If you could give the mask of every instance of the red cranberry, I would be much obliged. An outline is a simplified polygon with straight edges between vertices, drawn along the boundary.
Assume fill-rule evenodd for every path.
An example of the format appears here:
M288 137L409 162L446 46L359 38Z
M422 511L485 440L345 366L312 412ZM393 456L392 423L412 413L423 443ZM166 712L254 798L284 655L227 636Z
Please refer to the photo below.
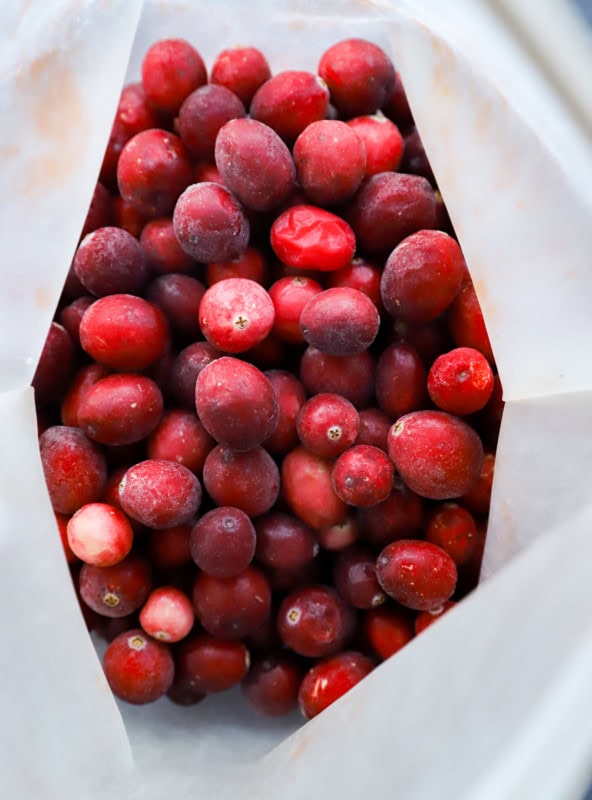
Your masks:
M344 645L351 633L353 622L352 612L334 590L324 586L317 585L300 588L288 595L282 602L278 616L278 628L284 645L300 655L313 658L323 657L338 652Z
M478 480L469 492L462 496L461 500L462 504L473 514L485 514L489 511L493 482L495 463L495 454L491 453L485 453L480 475Z
M346 287L326 289L311 298L303 310L300 319L300 325L303 336L309 344L322 352L336 356L345 356L354 355L367 349L375 339L380 325L380 319L376 306L362 291Z
M255 529L249 517L240 509L231 507L218 507L203 515L193 528L190 541L191 556L203 572L218 578L229 578L237 576L249 566L255 553L256 541Z
M342 219L329 211L310 205L295 205L280 214L275 220L271 228L271 245L278 258L287 266L322 272L332 271L345 267L353 257L356 245L355 235L351 227Z
M370 402L374 390L375 370L375 362L373 357L367 350L350 356L334 356L324 353L314 347L309 347L302 356L300 367L300 378L305 388L310 394L325 393L332 393L340 395L348 400L357 408L365 406Z
M228 122L233 119L245 116L245 108L242 102L234 93L222 86L207 84L194 91L184 100L175 123L176 129L186 147L195 158L211 161L214 157L216 138L221 128Z
M387 604L378 608L370 610L363 616L363 632L371 648L381 660L385 660L397 652L414 638L414 627L413 618L407 609L393 605Z
M293 143L301 132L311 123L325 118L328 110L329 94L325 84L311 72L290 70L278 73L261 85L253 97L249 110L252 118L268 125L283 139L289 144Z
M200 371L213 360L223 355L221 351L204 341L200 341L189 345L179 352L172 364L169 380L171 393L175 400L185 408L195 411L195 390L197 377Z
M428 518L425 531L425 540L437 545L447 552L459 568L470 559L477 543L477 530L475 521L470 512L455 503L447 502L433 509Z
M151 104L159 111L171 115L177 112L185 98L198 87L207 82L207 72L200 54L184 39L165 39L157 42L148 49L142 62L142 85Z
M146 260L143 250L135 237L120 228L112 227L104 227L96 230L86 236L79 245L73 262L73 268L80 281L87 291L96 296L123 293L135 294L141 291L147 280L148 272Z
M305 341L300 326L300 318L303 310L310 299L322 291L322 286L316 281L305 276L287 276L275 282L269 289L269 294L275 309L275 317L273 331L283 340L290 343L301 343Z
M338 552L352 545L359 539L360 531L356 520L354 516L350 514L342 521L334 525L319 529L316 532L317 539L321 547L325 550Z
M100 567L84 564L80 572L79 582L80 594L85 603L94 611L103 616L114 618L125 617L141 607L149 594L152 580L150 564L144 557L132 552L126 558L114 565L107 567Z
M355 444L363 444L378 447L387 453L387 443L388 433L393 423L392 418L381 409L370 407L359 411L359 431Z
M150 436L148 443L148 455L150 459L174 461L182 465L196 474L201 474L206 457L215 444L214 440L207 432L201 422L193 412L174 409L165 412L156 428Z
M307 719L313 718L323 711L357 684L371 672L374 665L368 657L356 651L346 651L322 660L313 666L305 676L299 690L299 706L302 713Z
M298 693L303 674L303 670L299 662L288 653L279 653L265 656L253 662L249 671L242 682L242 692L248 703L257 713L271 717L280 717L288 714L298 707Z
M404 141L396 125L379 111L371 116L359 116L348 120L347 124L363 142L366 154L365 178L382 172L398 170L403 155Z
M176 655L176 669L194 692L206 694L225 691L240 683L248 671L250 663L249 651L242 642L220 640L206 634L198 634L184 641L180 646Z
M198 280L188 275L171 273L159 276L152 281L148 287L145 294L146 299L158 306L165 315L172 330L180 336L192 341L201 337L201 331L198 316L200 304L206 291L205 286Z
M103 658L103 666L106 678L113 693L119 698L133 704L144 704L153 702L165 694L171 686L174 675L174 665L172 656L166 646L151 639L140 629L132 629L118 636L108 647Z
M268 581L260 570L250 565L239 575L228 578L217 578L202 572L195 579L193 594L193 602L197 618L205 630L213 636L223 639L235 640L248 636L256 631L267 619L271 603L271 593Z
M381 269L362 258L354 258L346 267L328 274L326 282L327 288L334 288L345 287L358 290L366 295L381 313L382 303L380 292Z
M84 295L75 299L61 310L59 314L59 322L67 331L73 343L80 346L80 340L79 329L82 318L85 312L94 302L96 298ZM59 388L63 388L63 382Z
M322 393L314 396L305 402L300 411L297 420L297 431L299 439L308 450L317 455L328 458L335 457L354 444L359 431L359 417L355 408L347 399L335 394Z
M226 261L209 263L206 268L206 280L208 287L227 278L240 278L252 280L262 285L267 285L268 267L267 262L263 253L259 248L248 246L244 252L236 258Z
M89 233L99 228L111 225L113 217L113 198L108 189L99 181L95 187L87 215L83 227L81 234L81 239Z
M272 329L275 316L274 305L267 291L253 280L242 278L227 278L216 283L208 288L203 297L199 309L199 323L204 336L211 344L228 353L240 353L248 350L265 339Z
M318 456L299 446L288 453L282 463L282 486L284 499L292 511L306 524L313 528L325 528L343 521L347 513L346 503L335 493L331 478L333 464L331 460Z
M280 486L279 470L274 460L262 447L256 447L243 454L218 445L209 453L204 464L203 480L207 493L217 505L237 507L250 516L258 516L270 510L277 500Z
M357 510L357 519L362 538L374 547L381 548L398 539L408 539L419 535L423 525L423 503L420 497L411 491L397 478L392 491L388 497L381 502L371 506L362 507Z
M376 371L376 397L381 408L391 416L395 418L424 407L427 403L426 381L427 375L426 370L418 354L412 346L402 343L394 343L384 349L378 361Z
M166 570L177 568L191 563L191 555L189 542L192 528L188 524L157 530L150 531L148 542L148 553L151 561L156 568Z
M172 643L180 640L187 636L193 627L194 619L193 606L188 596L180 590L171 586L160 586L152 591L144 604L139 616L139 620L142 627L147 634L160 641Z
M366 445L357 445L347 450L338 457L332 469L332 483L335 493L347 504L357 506L370 506L385 500L392 491L394 478L394 466L387 454L381 449Z
M129 468L124 475L119 487L119 498L124 511L147 527L155 529L167 528L187 523L195 516L200 505L202 496L201 484L196 476L186 468L180 464L169 461L148 459Z
M212 66L210 78L212 84L224 86L238 96L247 107L249 105L255 93L261 85L271 78L271 71L267 60L261 51L253 47L246 47L239 46L224 50L219 53Z
M67 330L60 324L52 322L50 326L32 382L35 393L35 400L38 407L45 406L59 398L71 379L75 368L75 355L73 342Z
M279 406L279 417L276 429L263 443L266 450L275 455L283 455L298 444L297 423L298 414L306 399L306 394L300 381L290 372L275 369L264 373L271 383L277 398Z
M436 609L419 612L416 616L414 624L415 634L417 635L422 632L428 627L438 620L444 613L457 604L455 601L447 601Z
M492 365L494 361L494 356L478 299L473 284L469 282L462 287L447 310L447 318L450 332L457 346L474 348L483 354Z
M319 553L319 546L312 530L300 520L295 517L279 512L271 512L256 519L255 523L256 537L256 557L260 564L274 568L285 569L297 569L309 563Z
M349 605L359 609L370 609L380 605L385 601L386 597L377 580L375 558L370 552L360 547L355 546L340 551L336 556L333 566L333 575L335 586L342 597Z
M184 274L192 270L195 262L181 247L174 233L172 218L168 217L163 217L149 221L142 230L140 237L140 243L151 271L161 274L178 273Z
M441 355L434 361L428 373L427 386L431 400L441 409L453 414L471 414L484 408L491 396L494 385L494 377L490 366L484 355L473 348L459 347Z

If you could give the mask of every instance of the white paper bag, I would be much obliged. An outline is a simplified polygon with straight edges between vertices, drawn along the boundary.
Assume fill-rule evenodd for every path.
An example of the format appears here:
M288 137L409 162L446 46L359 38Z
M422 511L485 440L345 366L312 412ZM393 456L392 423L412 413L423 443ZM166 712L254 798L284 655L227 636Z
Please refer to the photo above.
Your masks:
M374 2L146 2L124 77L140 2L108 0L40 0L0 7L3 30L0 153L3 212L0 216L3 291L0 330L0 425L4 447L0 467L0 586L8 613L0 655L3 726L0 768L1 797L164 800L170 797L269 800L396 795L406 800L531 798L578 799L592 774L592 726L587 702L592 656L592 546L589 489L592 440L592 322L587 310L590 285L592 157L588 143L486 3ZM366 37L389 49L402 76L424 142L475 281L508 399L499 444L491 521L484 569L490 577L480 588L328 710L305 726L296 715L281 721L254 718L232 691L187 710L162 700L148 708L114 703L79 613L57 535L39 461L30 382L92 193L122 81L137 78L143 52L154 40L179 35L194 43L210 67L216 52L237 42L262 47L276 72L285 68L315 69L323 49L343 37Z

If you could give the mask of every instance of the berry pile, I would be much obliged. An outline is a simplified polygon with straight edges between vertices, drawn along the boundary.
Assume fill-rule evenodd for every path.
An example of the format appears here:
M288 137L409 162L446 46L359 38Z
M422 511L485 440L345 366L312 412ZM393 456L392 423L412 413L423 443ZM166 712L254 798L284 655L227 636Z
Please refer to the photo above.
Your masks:
M104 670L115 696L140 705L164 696L185 706L241 683L247 703L263 715L283 715L299 706L307 718L316 715L451 607L476 585L485 533L502 405L501 390L479 304L392 63L382 49L362 39L340 41L322 53L317 72L287 71L273 75L260 51L245 46L220 53L208 74L199 53L185 40L160 40L146 52L140 82L124 87L88 216L34 380L44 475L87 625L110 641L104 657Z

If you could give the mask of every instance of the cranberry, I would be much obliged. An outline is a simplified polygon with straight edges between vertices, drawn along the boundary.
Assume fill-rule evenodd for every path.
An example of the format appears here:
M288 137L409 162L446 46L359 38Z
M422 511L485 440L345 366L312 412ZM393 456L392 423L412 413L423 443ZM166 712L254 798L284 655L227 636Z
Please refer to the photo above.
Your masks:
M197 377L200 371L209 363L222 355L221 351L204 341L200 341L189 345L178 353L172 364L169 380L171 393L175 400L185 408L195 411L195 390Z
M79 563L79 559L72 550L68 541L67 531L67 527L70 517L65 515L54 512L58 531L66 559L68 564L74 564Z
M279 653L265 656L253 662L249 671L242 682L242 692L248 703L257 713L271 717L280 717L288 714L298 707L298 693L303 674L303 670L299 662L288 653Z
M404 145L404 157L400 168L402 172L419 175L426 178L435 186L435 178L421 139L417 130L414 129L405 136Z
M348 120L347 124L363 142L366 154L366 163L364 177L369 177L379 173L398 169L403 156L404 141L396 125L379 111L370 116L360 116Z
M297 569L306 565L316 557L319 551L319 546L312 530L300 520L293 516L279 512L272 512L255 519L256 541L256 549L255 554L259 563L273 568L284 569Z
M492 365L494 361L494 356L478 299L473 284L469 282L464 284L447 310L447 318L450 332L457 346L474 348L483 354Z
M74 271L85 289L92 294L98 296L120 293L136 294L141 291L147 280L148 272L146 260L143 250L135 237L120 228L104 227L96 230L86 236L79 245L73 262Z
M176 669L193 691L205 694L225 691L240 683L248 671L250 663L249 651L242 642L220 640L206 634L198 634L184 641L180 646L176 655Z
M354 254L356 243L353 230L344 220L329 211L310 205L295 205L280 214L275 220L271 228L271 245L278 258L287 266L324 272L343 268L350 262Z
M179 197L174 208L173 221L175 234L182 248L197 261L210 262L228 260L239 256L246 250L249 239L249 221L238 201L227 188L212 182L202 182L188 187Z
M140 236L141 232L149 220L149 219L155 215L151 212L141 211L125 201L121 196L117 195L113 200L114 225L126 231L136 238Z
M67 330L60 324L52 322L46 338L37 368L32 381L37 407L43 407L59 398L72 377L75 367L75 355L73 342Z
M84 562L100 567L107 567L118 563L130 552L133 540L133 530L126 516L116 508L105 503L94 502L84 505L73 515L68 523L67 530L68 542L73 552Z
M151 561L156 568L166 570L177 568L191 563L190 538L192 527L188 524L163 529L150 531L148 542L148 553Z
M420 357L427 369L439 355L455 346L448 331L444 316L426 323L415 325L408 323L401 319L395 318L392 328L394 342L398 344L406 344L412 347Z
M300 709L305 718L310 719L318 715L352 688L370 673L374 666L371 660L361 653L354 651L346 651L320 661L311 668L305 676L300 687L298 699Z
M237 507L250 516L258 516L270 510L277 500L280 486L279 470L274 460L262 447L256 447L243 454L218 445L209 453L204 464L203 480L207 493L217 505Z
M241 452L249 450L261 444L276 428L279 417L279 407L276 395L270 382L258 368L246 362L230 357L223 357L209 363L198 375L195 392L197 413L205 428L220 444Z
M392 491L386 499L381 502L371 506L362 507L357 510L357 518L362 538L374 547L381 548L398 539L412 538L419 535L423 525L423 503L420 497L411 491L397 477Z
M335 493L331 478L333 464L331 460L318 456L299 446L288 453L282 463L282 486L284 499L290 508L304 523L313 528L325 528L343 521L347 513L346 503Z
M195 516L200 505L202 496L201 484L196 476L189 470L180 464L169 461L148 459L129 468L124 475L119 487L119 495L121 504L126 513L146 526L153 529L167 528L187 523Z
M484 455L480 476L478 480L469 492L462 496L461 501L463 506L467 508L472 514L486 514L490 506L495 464L495 454L487 452Z
M95 187L87 215L83 227L81 234L82 239L89 233L99 228L111 225L113 217L113 197L107 188L99 181L98 181Z
M286 201L295 187L295 167L289 150L284 142L272 128L254 119L235 119L226 123L221 129L217 137L215 147L215 162L224 183L245 206L256 211L268 211L280 205Z
M85 312L94 302L96 298L86 295L82 295L74 300L62 309L59 314L59 322L67 331L73 344L80 345L79 329L82 318ZM60 389L64 386L62 382Z
M171 273L156 277L150 284L145 293L146 299L158 306L165 315L173 332L183 339L193 341L201 337L201 331L198 318L199 307L206 290L204 285L196 279L188 275Z
M195 579L193 594L193 602L197 618L205 630L213 636L228 640L240 639L253 633L264 623L269 614L271 602L271 593L268 581L260 570L250 565L237 576L226 578L217 578L202 572Z
M142 62L142 85L151 104L159 111L171 115L177 112L185 98L198 87L207 82L207 72L200 54L184 39L167 39L158 41L148 49Z
M68 515L73 513L83 505L100 499L106 480L106 464L104 455L97 445L90 441L80 429L63 426L51 426L46 429L39 438L39 444L42 466L49 495L53 508L56 512Z
M376 394L378 402L381 408L390 415L395 418L424 407L427 403L426 381L427 375L426 370L417 352L412 346L402 343L394 343L384 349L378 361L376 371Z
M228 122L233 119L245 116L245 107L239 98L231 91L222 86L209 84L200 87L186 98L180 108L178 117L175 123L176 129L186 147L196 159L210 160L214 158L216 138L221 128Z
M267 285L268 266L264 255L260 249L249 245L244 252L236 258L226 261L209 263L206 268L206 280L208 287L227 278L242 278L251 280L263 285Z
M308 450L317 455L330 458L335 457L354 444L359 431L359 418L355 407L346 399L336 394L320 393L311 398L302 406L297 419L297 431L299 439Z
M380 605L385 601L386 597L379 584L376 575L375 558L371 553L363 548L355 546L340 551L336 556L333 566L333 576L335 585L339 593L348 604L359 609L370 609Z
M160 127L161 118L152 106L141 83L132 83L123 87L120 97L115 119L115 124L121 125L125 130L130 138L143 130Z
M392 425L393 421L391 417L379 408L370 407L359 411L359 431L355 444L363 444L378 447L387 453L387 443L388 433Z
M300 655L315 658L326 656L338 652L344 645L351 633L353 624L352 612L335 591L325 586L317 585L303 587L293 592L284 599L280 607L277 625L284 645Z
M345 287L339 287L325 290L311 298L303 310L300 319L300 326L304 337L310 345L329 355L342 356L354 355L367 349L372 343L377 335L380 323L379 314L373 302L361 291Z
M160 586L152 591L148 597L139 615L139 620L142 627L147 634L160 641L172 643L180 640L187 636L193 627L194 615L192 603L185 593L172 586Z
M322 287L317 281L305 276L286 276L275 282L269 289L269 295L273 303L275 311L275 316L273 332L283 340L290 343L301 343L305 341L300 325L300 318L303 310L310 299L322 291Z
M213 345L228 353L237 353L244 352L262 341L271 331L275 317L274 305L267 291L253 280L242 278L227 278L216 283L208 288L203 297L199 309L199 322L205 338Z
M319 205L328 205L343 202L351 198L363 180L366 166L366 157L364 144L354 131L343 122L336 120L321 120L312 123L300 134L294 145L293 154L300 185L312 202Z
M300 367L300 378L306 390L311 394L324 392L338 394L350 401L357 409L370 403L374 389L375 369L375 362L373 356L367 351L348 356L334 356L324 353L314 347L309 347L302 356Z
M342 115L348 117L372 113L380 109L392 93L395 82L395 72L392 62L385 52L376 45L366 40L353 38L338 42L325 51L320 60L318 70L320 76L326 83L330 92L331 102Z
M248 516L238 508L228 507L218 507L203 515L192 529L190 544L192 558L202 571L217 578L228 578L235 577L246 569L254 558L256 543L256 534L254 526Z
M427 410L410 413L400 418L393 426L389 434L388 445L389 453L401 477L411 490L424 497L441 500L459 497L468 492L479 479L483 458L483 446L477 433L464 421L445 412Z
M117 166L119 157L124 146L131 137L127 128L122 125L120 121L115 120L112 126L100 170L99 177L100 182L110 189L117 190ZM115 202L112 203L112 212L115 212Z
M115 370L134 371L143 369L151 365L166 352L169 342L169 331L166 318L158 307L142 298L127 294L116 294L100 298L87 309L83 316L80 326L80 338L82 347L91 358Z
M326 282L327 288L345 287L358 290L365 294L373 303L380 312L382 311L382 303L380 292L381 270L376 266L361 258L354 258L346 267L328 274Z
M456 587L457 573L455 562L443 549L429 542L418 540L400 540L387 545L377 558L376 567L378 580L384 591L403 606L419 611L435 609L451 597Z
M357 445L347 450L338 457L332 469L332 484L335 492L347 504L357 506L370 506L385 500L393 489L394 473L394 466L388 455L381 449L366 445Z
M117 373L102 378L89 387L80 401L78 409L78 423L90 439L105 445L125 445L134 443L143 439L154 431L160 420L163 412L163 398L157 384L149 378L134 373Z
M455 503L446 502L431 511L426 524L425 537L427 541L437 545L447 552L459 568L470 559L477 544L477 530L475 521L470 512Z
M94 611L103 616L114 618L118 618L127 616L141 607L149 594L152 580L150 564L144 557L132 552L126 558L114 565L107 567L101 567L84 564L80 572L79 581L80 594L84 602Z
M103 668L110 688L117 697L133 704L144 704L153 702L165 694L171 686L174 675L174 665L172 656L166 646L149 638L141 629L133 629L119 635L108 647L103 658Z
M180 246L174 232L172 218L168 217L162 217L148 221L142 230L140 237L140 244L151 270L160 274L179 273L188 273L194 267L194 261Z
M396 72L395 79L395 84L392 91L382 106L382 111L402 129L408 129L413 123L413 119L401 79L400 73Z
M214 440L207 432L201 422L194 413L188 411L176 409L171 409L164 413L158 425L150 436L148 443L148 455L150 459L174 461L182 465L196 474L201 474L206 457L215 444Z
M428 391L431 399L438 408L453 414L471 414L484 408L492 394L494 383L494 376L488 361L483 354L473 348L459 347L441 355L435 360L429 371L427 382Z
M419 612L415 618L414 627L416 635L424 631L428 627L435 622L447 611L456 605L456 602L448 600L436 609Z
M250 114L252 118L268 125L283 139L289 144L293 143L301 132L312 122L324 119L328 112L329 94L326 85L311 72L290 70L278 73L261 85L251 101Z
M385 660L397 652L414 638L414 626L413 619L408 610L399 606L386 604L378 608L370 610L363 616L363 632L371 648L381 660Z
M279 417L277 426L274 432L264 440L263 444L268 451L275 455L283 455L298 444L297 423L298 414L306 399L306 394L301 383L292 373L282 370L269 370L265 374L271 383L277 398L279 406Z
M117 182L121 197L134 210L141 214L153 217L167 215L173 210L178 196L193 181L188 155L180 139L172 133L158 129L150 129L137 134L124 145L117 164Z
M340 522L325 528L318 529L315 533L318 541L322 548L325 550L338 552L354 544L359 538L360 533L358 523L353 515L348 515L345 519Z

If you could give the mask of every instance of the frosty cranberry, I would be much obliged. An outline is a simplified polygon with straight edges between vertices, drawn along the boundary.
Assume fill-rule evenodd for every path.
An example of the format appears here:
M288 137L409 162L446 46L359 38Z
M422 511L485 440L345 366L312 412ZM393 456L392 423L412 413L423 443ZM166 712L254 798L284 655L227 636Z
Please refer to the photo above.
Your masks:
M183 642L176 655L176 669L193 691L205 694L226 691L239 683L245 676L250 664L249 652L242 642L221 640L206 634L198 634Z
M322 291L322 287L317 281L305 276L286 276L275 282L269 289L269 295L274 305L275 315L273 330L281 339L290 343L304 343L304 337L300 328L300 319L302 311L310 299Z
M271 383L277 398L279 406L279 415L278 424L274 432L264 440L263 444L270 453L282 455L288 452L298 443L297 424L297 418L300 410L306 399L306 394L300 381L291 373L284 370L269 370L265 374Z
M154 215L152 212L142 211L134 207L128 203L119 195L114 198L113 205L113 209L114 225L126 231L136 238L140 236L142 230L149 220Z
M176 129L186 147L196 159L210 160L214 159L214 149L217 135L221 128L228 122L233 119L245 116L245 108L242 102L234 93L222 86L208 84L199 88L184 100L175 123Z
M424 631L428 627L435 622L447 611L456 605L456 601L447 601L434 610L422 611L418 613L415 619L414 626L416 635Z
M357 651L346 651L320 661L311 668L305 676L301 684L299 692L299 707L304 717L310 719L318 715L352 688L370 673L374 666L372 662L368 657Z
M376 376L376 394L378 402L381 408L394 418L418 409L427 404L426 380L427 376L425 367L414 348L402 343L390 344L384 349L377 363Z
M363 183L353 201L348 220L354 232L359 246L371 254L386 255L406 237L419 230L435 228L437 223L437 202L432 188L427 180L421 177L392 172L384 172L372 176Z
M89 440L80 429L63 426L52 426L47 428L39 438L39 444L42 467L51 503L55 511L67 515L72 514L84 504L100 500L106 480L106 464L104 456L99 447Z
M300 367L300 378L307 391L311 394L324 392L339 394L348 400L357 408L367 405L371 398L374 390L375 364L373 357L367 350L350 356L334 356L324 353L314 347L309 347L302 356Z
M209 453L204 464L203 480L207 493L217 505L238 507L250 516L258 516L270 510L277 500L280 486L279 470L274 460L261 446L242 453L218 446Z
M168 217L162 217L148 221L142 230L139 241L151 271L161 274L176 273L187 273L194 267L194 261L180 246L174 234L172 218Z
M250 566L237 576L226 578L217 578L202 572L195 579L193 594L193 602L197 618L205 630L212 635L222 639L234 640L243 638L255 632L268 617L271 603L271 593L267 579L258 568Z
M350 548L341 550L336 556L333 565L333 575L335 586L342 597L347 603L355 608L368 609L381 605L386 597L379 584L376 575L375 557L366 549L354 546Z
M140 624L146 633L160 641L172 643L180 640L187 636L193 627L194 615L192 604L188 596L180 590L172 586L160 586L152 591L144 604L139 617Z
M280 607L277 622L280 635L286 647L301 655L314 658L326 656L339 651L343 646L351 632L353 619L351 611L335 591L327 587L319 585L304 587L293 592L284 599Z
M198 375L196 386L196 405L198 415L207 431L221 444L237 451L247 451L257 446L274 432L279 416L279 407L272 385L262 372L255 366L231 357L223 357L208 364Z
M147 279L148 271L144 253L136 238L122 229L113 227L105 227L96 230L86 236L79 245L73 263L75 273L87 291L96 296L121 293L136 294L142 289Z
M366 156L366 161L364 177L370 177L376 174L397 169L402 161L404 142L397 126L379 111L371 116L359 116L348 120L347 124L355 133L364 144Z
M207 82L207 72L200 54L184 39L166 39L157 42L148 49L142 62L142 85L151 104L158 110L171 115L177 112L185 98L198 87Z
M286 201L295 186L295 167L289 150L284 142L272 128L254 119L235 119L228 122L220 129L215 146L215 162L224 183L245 206L256 211L269 211Z
M226 578L235 577L249 566L255 553L256 541L255 529L249 517L240 509L231 507L219 507L203 515L192 529L190 547L193 560L203 572L218 578Z
M204 336L210 343L226 352L235 353L244 352L262 341L271 331L275 316L274 306L269 295L263 287L251 280L243 278L228 278L214 284L204 293L199 309L199 322Z
M311 205L297 205L289 208L278 216L272 226L270 235L272 248L279 259L288 266L323 272L332 271L345 267L353 257L356 245L355 235L352 229L343 219L328 211Z
M152 364L165 353L169 343L169 328L165 317L158 307L142 298L126 294L116 294L98 299L85 313L80 324L80 338L83 349L95 360L113 369L128 371L141 370Z
M117 183L121 198L136 211L148 216L162 216L170 213L173 209L178 196L192 181L191 167L187 153L180 139L170 132L158 129L151 129L137 134L124 145L117 164Z
M395 71L391 60L381 48L366 40L353 38L338 42L325 51L320 60L318 70L320 77L327 83L332 103L343 116L350 117L365 114L370 114L380 109L392 92L395 84Z
M261 51L253 47L238 46L220 52L212 65L210 77L211 83L225 87L240 97L245 106L249 105L257 89L271 77L271 71L267 60Z
M160 116L152 106L141 83L131 83L123 87L116 112L115 123L121 125L128 134L129 138L144 130L160 127Z
M213 360L222 356L222 352L205 341L200 341L189 345L179 352L172 363L169 379L169 387L171 394L177 402L185 408L195 410L195 389L197 377L200 371Z
M254 95L249 110L252 118L266 124L278 133L280 137L290 144L294 142L300 133L311 123L326 118L329 101L329 94L325 84L311 72L290 70L279 73L265 82Z
M86 294L77 298L62 309L58 315L59 322L67 331L73 343L80 346L79 326L83 316L86 310L92 305L96 298L90 296Z
M205 429L203 425L193 412L177 409L170 409L164 413L158 425L150 436L148 443L148 455L150 459L174 461L184 466L196 474L200 474L207 455L214 446L215 442Z
M358 290L345 287L339 287L325 290L311 298L303 310L300 319L300 326L304 337L309 344L322 352L336 356L354 355L367 349L372 343L377 335L380 323L380 318L375 305L364 293Z
M453 414L470 414L480 410L487 404L493 390L494 381L491 367L483 354L473 348L459 347L439 356L432 365L428 373L427 388L431 399L438 408Z
M293 154L300 185L312 202L321 205L340 203L351 198L364 178L366 163L365 149L362 141L351 128L343 122L336 120L320 120L309 125L299 136L294 145Z
M163 400L162 395L156 383L143 375L128 373L117 373L101 379L88 388L78 407L78 423L88 436L95 441L107 445L125 445L137 442L149 435L157 427L163 412Z
M301 442L310 451L317 455L330 458L335 457L354 444L359 430L359 417L355 408L347 399L335 394L324 393L316 395L308 400L302 407L299 413L297 421L297 431Z
M119 698L133 704L144 704L153 702L165 694L171 686L174 675L174 665L172 656L166 646L151 639L140 629L132 629L120 635L108 646L103 658L103 668L111 690Z
M109 567L99 567L87 564L83 564L79 578L80 595L88 606L100 615L112 618L119 618L127 616L142 606L150 592L152 578L150 564L144 557L132 552L120 562Z
M469 282L462 287L448 309L446 314L450 332L457 346L474 348L483 354L492 365L495 361L482 312L473 284Z
M303 673L302 666L294 657L287 653L278 653L265 656L254 661L242 682L241 686L243 694L248 703L256 712L265 716L276 717L287 715L298 706L298 693Z
M483 457L483 446L477 433L463 421L445 412L427 410L410 413L400 418L393 426L389 434L388 447L390 455L402 479L411 490L424 497L441 500L459 497L469 491L479 478Z
M425 540L439 546L449 554L459 568L469 560L477 544L477 530L475 521L470 512L455 503L447 502L433 509L427 521L425 531Z
M342 500L350 505L359 506L373 505L386 499L392 490L394 478L394 467L389 457L381 449L366 445L356 445L340 455L333 466L332 475L332 482L335 492Z
M182 465L169 461L148 459L129 468L124 475L119 487L119 496L122 507L127 514L147 527L157 529L170 527L190 522L197 512L202 498L201 485L197 477Z
M387 443L388 433L393 422L392 418L380 409L370 407L359 411L359 431L355 443L369 445L377 447L387 452Z
M419 535L423 524L423 503L420 497L411 491L397 477L392 491L386 499L374 505L357 509L357 519L362 538L374 547L382 548L396 539L409 538Z
M83 505L73 516L68 523L67 530L68 541L72 550L80 559L86 563L101 567L111 566L121 561L131 550L133 539L133 530L126 516L116 508L105 503L95 502Z
M371 648L381 660L385 660L397 652L414 638L414 626L412 617L407 609L389 604L370 610L364 615L362 625L364 634Z
M228 260L240 256L246 249L249 239L249 222L240 204L227 188L212 182L204 182L190 186L181 194L174 208L173 221L175 234L182 248L197 261L208 262Z
M378 581L386 593L403 606L419 611L437 608L450 598L456 588L457 570L453 559L441 548L429 542L418 540L399 540L388 545L380 554L376 563Z
M281 469L283 496L290 509L304 522L312 528L325 528L340 522L347 516L347 505L336 493L333 487L331 478L333 462L309 452L300 446L288 453L283 460Z
M381 295L385 307L391 314L414 324L428 322L442 314L450 304L460 289L464 271L464 260L459 246L453 238L440 231L423 230L406 237L391 253L385 265L381 283Z
M264 254L259 248L248 246L242 255L228 261L216 262L209 263L206 268L206 280L208 287L227 278L240 278L249 279L263 285L267 285L268 267Z
M286 569L296 569L310 562L318 553L319 547L314 534L312 530L300 520L290 515L279 512L271 512L256 519L255 526L257 541L255 554L259 563L273 568Z

